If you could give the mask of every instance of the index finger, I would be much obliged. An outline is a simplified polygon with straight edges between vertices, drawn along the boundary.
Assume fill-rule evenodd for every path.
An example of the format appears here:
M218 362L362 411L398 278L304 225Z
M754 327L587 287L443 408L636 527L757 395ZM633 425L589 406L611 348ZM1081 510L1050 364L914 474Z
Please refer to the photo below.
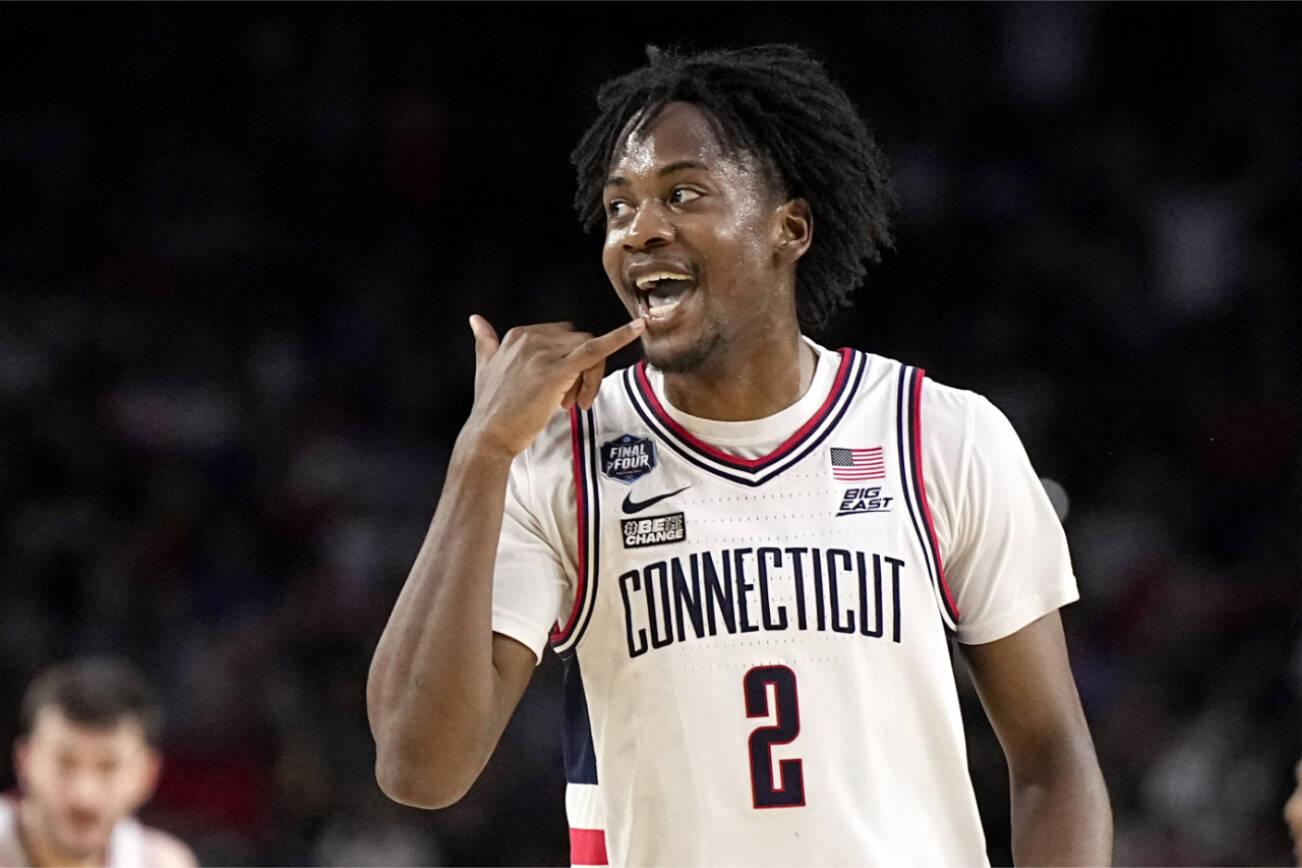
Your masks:
M628 322L602 335L590 339L581 344L569 353L567 358L581 369L585 369L602 360L614 352L629 344L644 332L646 327L646 321L640 317Z

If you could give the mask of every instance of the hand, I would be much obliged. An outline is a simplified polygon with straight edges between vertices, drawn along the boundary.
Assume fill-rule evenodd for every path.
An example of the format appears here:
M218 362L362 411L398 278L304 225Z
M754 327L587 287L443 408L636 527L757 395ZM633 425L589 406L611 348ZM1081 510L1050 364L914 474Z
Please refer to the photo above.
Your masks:
M475 336L476 367L474 404L467 427L475 431L477 442L513 456L527 448L558 407L590 409L603 377L606 357L636 339L645 329L645 321L639 317L601 336L576 331L569 323L550 323L510 329L500 341L493 327L480 315L470 317L470 326Z

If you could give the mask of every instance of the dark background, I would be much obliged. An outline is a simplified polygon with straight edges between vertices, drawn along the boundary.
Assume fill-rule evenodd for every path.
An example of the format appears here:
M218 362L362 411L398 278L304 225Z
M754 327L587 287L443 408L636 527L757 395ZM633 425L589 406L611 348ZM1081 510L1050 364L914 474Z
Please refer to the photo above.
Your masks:
M153 676L169 707L166 774L147 818L187 838L207 864L565 863L557 665L548 658L482 780L459 806L432 814L391 805L376 789L362 693L369 656L434 508L449 448L469 405L474 356L466 316L480 311L499 327L564 317L597 331L622 318L598 264L599 239L582 235L572 215L569 149L594 113L594 87L641 62L647 41L701 48L785 39L814 49L864 112L893 163L901 196L897 247L824 340L922 364L938 381L987 393L1014 421L1039 472L1061 486L1071 506L1065 520L1083 600L1064 611L1077 677L1113 799L1120 864L1287 864L1290 847L1279 815L1302 744L1302 644L1299 186L1302 5L722 5L690 4L543 6L3 5L0 25L0 741L11 741L22 686L44 663L81 652L125 653ZM998 747L965 683L972 768L995 862L1008 861L1006 779Z

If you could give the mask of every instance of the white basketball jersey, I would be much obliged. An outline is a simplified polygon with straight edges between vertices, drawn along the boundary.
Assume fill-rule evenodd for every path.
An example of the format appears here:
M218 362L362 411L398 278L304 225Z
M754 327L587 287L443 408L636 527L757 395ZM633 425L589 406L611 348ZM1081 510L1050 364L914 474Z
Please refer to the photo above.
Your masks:
M135 818L125 818L114 824L107 850L106 867L111 868L144 868L150 864L147 853L145 829ZM19 832L18 806L14 799L7 796L0 796L0 868L25 868L30 862L23 848Z
M591 411L570 413L573 476L578 503L578 578L572 612L551 638L565 663L567 800L575 864L926 864L985 865L984 838L969 777L947 634L959 617L945 583L920 471L919 411L923 372L877 356L842 349L834 386L820 409L777 450L754 460L738 459L695 439L664 411L640 364L606 380Z

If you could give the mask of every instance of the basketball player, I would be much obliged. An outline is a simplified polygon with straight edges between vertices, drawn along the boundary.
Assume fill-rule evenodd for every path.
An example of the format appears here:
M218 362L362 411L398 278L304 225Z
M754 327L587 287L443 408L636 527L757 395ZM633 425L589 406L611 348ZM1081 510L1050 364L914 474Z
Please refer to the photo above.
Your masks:
M0 796L0 868L23 866L124 866L150 868L181 868L198 864L187 846L164 832L143 826L131 816L150 796L161 764L155 746L159 734L160 711L140 675L122 663L102 660L83 660L54 666L37 677L28 689L22 707L22 733L13 752L19 788L16 797Z
M512 329L501 339L483 317L472 317L477 363L474 406L454 448L440 504L376 651L367 688L380 785L396 801L433 808L457 801L482 770L548 640L565 661L567 809L575 864L984 864L988 859L969 775L947 639L955 638L1010 762L1014 858L1021 864L1106 864L1111 858L1111 810L1072 678L1057 609L1078 597L1062 530L1013 430L985 399L926 380L920 370L873 354L823 348L802 334L827 321L890 242L886 219L891 197L884 160L845 95L802 50L772 46L686 56L652 52L649 65L604 86L599 117L576 149L579 212L587 225L604 225L603 267L632 321L596 338L559 323ZM602 379L606 356L639 337L647 362Z

